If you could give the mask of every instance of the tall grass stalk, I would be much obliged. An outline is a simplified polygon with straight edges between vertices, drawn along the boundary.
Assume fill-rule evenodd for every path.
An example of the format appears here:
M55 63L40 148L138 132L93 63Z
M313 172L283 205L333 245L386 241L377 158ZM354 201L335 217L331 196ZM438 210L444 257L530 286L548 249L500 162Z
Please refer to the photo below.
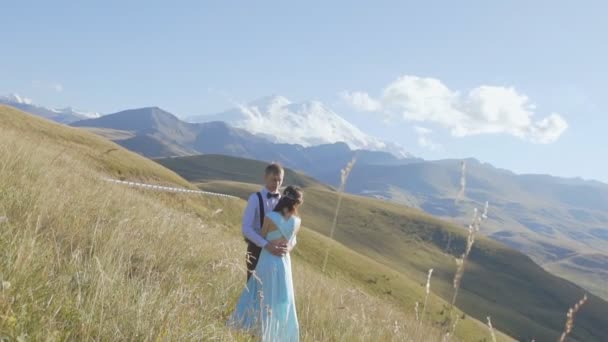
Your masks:
M465 250L460 257L455 259L457 267L453 280L453 287L454 291L448 312L448 316L450 321L452 320L453 310L457 299L468 256L472 248L475 241L475 235L479 232L482 221L487 219L488 203L486 200L483 213L480 216L478 208L474 208L473 217L471 222L468 226L468 232ZM460 190L456 198L455 202L458 203L463 200L466 189L466 161L461 161L461 167ZM454 335L458 320L456 320L446 335L448 339Z
M430 292L430 283L433 270L431 267L428 272L427 280L425 290L425 297L424 301L420 320L419 325L422 325L424 319L427 306L427 303Z
M455 202L458 203L462 200L464 199L465 192L466 186L466 161L462 160L464 161L461 161L461 170L460 185L460 189L456 197Z
M583 298L576 303L573 307L568 310L567 315L567 319L565 325L564 330L560 337L559 342L564 342L572 330L574 326L574 318L576 314L586 302L587 300L587 296L588 295L584 294Z
M464 272L467 259L475 241L475 235L479 232L482 221L487 218L488 202L486 202L483 214L480 215L478 209L474 208L473 218L471 223L468 227L468 232L465 250L462 254L461 257L456 259L457 265L457 269L453 280L453 284L454 292L451 303L451 308L455 305Z
M483 213L480 215L476 207L473 211L473 218L469 226L469 232L468 232L465 250L459 258L456 258L456 263L457 267L452 284L454 291L450 305L450 315L456 302L456 301L464 273L465 266L473 245L475 242L475 236L479 231L482 221L488 217L488 202L486 202Z
M430 283L433 270L434 269L429 269L425 288L425 296L423 304L422 311L419 318L418 313L418 302L416 302L415 308L416 314L416 318L418 322L418 323L414 332L415 340L419 340L420 339L419 332L420 334L420 329L423 325L424 320L427 306L428 299L430 292Z
M488 315L487 319L487 323L490 333L491 337L493 342L497 342L494 330L492 324L491 319Z
M333 239L334 234L337 223L337 220L342 200L344 189L345 191L346 182L350 173L356 162L356 156L354 156L352 160L347 164L345 168L341 170L341 181L340 185L338 189L338 198L333 220L330 232L330 239ZM323 272L325 272L328 260L330 248L328 244L325 254L322 269Z

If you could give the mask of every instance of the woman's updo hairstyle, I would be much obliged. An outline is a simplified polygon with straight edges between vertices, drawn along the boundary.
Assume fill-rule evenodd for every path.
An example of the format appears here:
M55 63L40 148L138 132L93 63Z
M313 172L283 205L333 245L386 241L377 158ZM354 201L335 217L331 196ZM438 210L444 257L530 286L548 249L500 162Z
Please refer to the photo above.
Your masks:
M303 203L303 192L301 188L297 186L291 185L284 190L280 200L275 207L274 211L283 214L283 215L290 212L294 212L296 205L299 205Z

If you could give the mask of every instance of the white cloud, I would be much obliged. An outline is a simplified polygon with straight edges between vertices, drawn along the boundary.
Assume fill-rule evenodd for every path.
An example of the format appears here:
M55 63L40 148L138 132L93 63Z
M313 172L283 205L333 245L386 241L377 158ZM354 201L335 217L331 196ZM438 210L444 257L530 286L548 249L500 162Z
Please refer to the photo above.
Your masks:
M433 131L429 129L424 127L418 126L413 127L418 135L418 137L417 141L420 146L424 148L427 148L433 151L441 150L442 146L439 144L433 141L429 136L432 132Z
M568 123L559 115L555 113L553 113L545 118L541 120L536 122L533 132L532 136L532 140L536 142L545 144L553 142L557 140L560 136L568 127Z
M380 102L373 99L366 93L362 92L347 92L345 91L341 93L341 97L348 103L358 110L363 111L368 111L372 112L381 110L382 107Z
M37 80L33 80L31 85L35 88L45 88L50 89L56 92L62 92L64 89L62 84L61 83L53 82L48 82Z
M407 121L422 122L437 124L448 129L453 136L460 137L481 134L507 134L536 143L550 143L556 141L568 127L567 121L555 112L539 120L534 120L536 107L531 103L526 95L518 93L513 87L506 87L482 85L463 94L450 89L438 79L406 75L399 78L385 87L379 99L373 99L367 93L361 92L350 93L350 97L345 97L356 109L363 110L367 103L373 103L375 108L382 109L386 115L396 115Z
M426 135L432 133L432 130L429 129L424 127L419 126L415 126L414 128L416 132L420 135Z

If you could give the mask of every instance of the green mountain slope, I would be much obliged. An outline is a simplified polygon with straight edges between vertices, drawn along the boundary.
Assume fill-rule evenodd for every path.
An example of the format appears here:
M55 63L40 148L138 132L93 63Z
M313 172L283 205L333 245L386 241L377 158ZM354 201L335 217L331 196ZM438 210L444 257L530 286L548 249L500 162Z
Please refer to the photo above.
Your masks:
M361 165L354 169L347 190L358 194L375 195L418 208L437 216L463 223L468 222L471 208L488 201L492 207L491 215L481 231L486 235L524 253L548 270L586 287L594 293L608 299L608 265L594 262L595 257L608 258L608 214L608 185L597 182L553 177L545 175L520 175L469 159L466 166L467 186L464 201L456 207L455 199L459 190L460 178L460 160L448 160L421 162L395 166ZM570 262L573 258L581 262L575 265Z
M478 238L470 256L457 305L470 315L482 320L491 315L495 326L520 340L556 340L562 330L564 313L574 303L580 299L585 291L575 284L550 274L536 264L527 256L486 238ZM432 217L416 209L411 209L392 203L359 196L347 195L344 200L335 237L342 244L387 266L419 284L424 284L427 270L434 267L434 288L446 301L452 298L451 284L455 268L453 256L462 253L466 238L465 231L460 227ZM307 226L320 233L328 235L337 198L334 191L316 185L306 188L306 205L303 211ZM608 311L608 303L594 295L577 317L577 330L573 337L581 341L601 341L604 336L608 336L608 319L604 313ZM182 175L191 181L202 181L201 188L209 190L231 193L244 198L257 187L233 182L232 176L224 178L230 182L221 181L221 176L197 173L186 172ZM240 160L243 166L239 166L238 159L227 157L192 156L178 159L190 162L188 170L208 168L221 169L231 175L235 169L229 169L230 164L238 170L252 169L253 160ZM370 283L375 284L398 302L407 298L407 286L399 282L370 278ZM257 170L261 170L266 163L258 162ZM214 162L223 167L213 167Z
M263 176L263 171L266 164L258 161L247 159L226 157L222 155L206 155L197 157L175 157L171 158L155 159L155 161L169 169L173 170L188 180L194 180L198 182L222 179L228 179L232 181L253 184L258 183ZM294 172L288 169L284 178L284 183L295 184L305 187L314 186L319 186L323 188L331 188L322 184L312 178L301 173Z

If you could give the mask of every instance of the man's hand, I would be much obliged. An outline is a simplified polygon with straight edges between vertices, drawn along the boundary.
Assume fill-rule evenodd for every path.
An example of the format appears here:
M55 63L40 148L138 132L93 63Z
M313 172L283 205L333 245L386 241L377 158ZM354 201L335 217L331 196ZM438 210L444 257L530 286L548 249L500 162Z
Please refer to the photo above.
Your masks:
M281 256L285 255L288 251L288 247L287 242L281 241L271 241L266 244L264 248L268 250L270 253L276 256Z

